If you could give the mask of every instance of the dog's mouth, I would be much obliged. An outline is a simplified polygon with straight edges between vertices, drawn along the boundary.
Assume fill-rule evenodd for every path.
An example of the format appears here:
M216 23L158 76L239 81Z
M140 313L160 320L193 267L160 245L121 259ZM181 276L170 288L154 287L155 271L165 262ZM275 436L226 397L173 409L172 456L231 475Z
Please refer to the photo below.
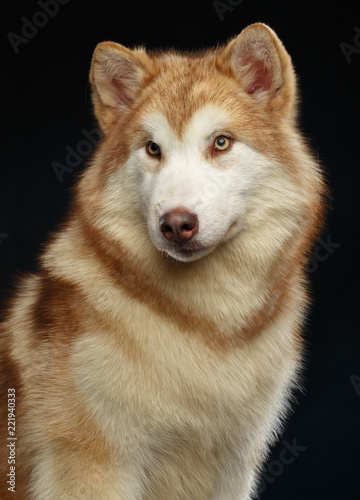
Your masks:
M187 262L199 259L208 253L212 252L212 247L206 247L199 243L193 242L189 245L183 245L173 244L164 249L166 253L175 259L180 261Z

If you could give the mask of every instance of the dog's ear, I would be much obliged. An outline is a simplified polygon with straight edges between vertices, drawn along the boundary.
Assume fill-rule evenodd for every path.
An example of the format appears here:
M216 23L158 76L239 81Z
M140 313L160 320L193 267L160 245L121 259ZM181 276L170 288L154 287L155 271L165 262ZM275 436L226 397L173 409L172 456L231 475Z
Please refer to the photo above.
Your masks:
M151 77L152 69L152 60L147 55L143 49L139 49L131 50L119 44L111 42L103 42L98 45L95 50L93 55L90 72L90 80L93 92L92 96L95 114L96 117L104 134L107 133L118 118L120 113L124 112L136 98L146 81Z
M281 112L289 117L295 112L296 90L296 81L291 59L278 37L269 27L261 23L257 23L246 28L234 39L230 41L218 58L217 63L221 69L233 75L239 82L243 90L256 101L258 105L274 112Z

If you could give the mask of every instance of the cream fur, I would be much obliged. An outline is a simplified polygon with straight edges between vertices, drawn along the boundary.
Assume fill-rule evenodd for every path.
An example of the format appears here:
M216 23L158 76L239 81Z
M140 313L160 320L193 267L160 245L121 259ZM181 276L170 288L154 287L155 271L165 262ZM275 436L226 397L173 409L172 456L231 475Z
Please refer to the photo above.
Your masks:
M224 47L198 55L150 54L106 41L95 50L91 72L95 111L105 136L77 187L73 210L41 256L41 273L24 280L2 328L3 352L2 391L11 383L20 389L18 458L23 470L21 500L248 500L255 497L257 477L270 445L281 430L301 368L302 346L300 333L308 303L304 265L322 221L322 173L304 144L295 124L295 78L288 54L272 30L257 23ZM193 240L202 250L186 257L160 233L159 219L163 214L181 207L198 215L199 229ZM232 138L232 147L220 154L213 152L214 138L224 134ZM161 158L150 158L145 149L149 140L160 145ZM15 374L6 382L7 373Z

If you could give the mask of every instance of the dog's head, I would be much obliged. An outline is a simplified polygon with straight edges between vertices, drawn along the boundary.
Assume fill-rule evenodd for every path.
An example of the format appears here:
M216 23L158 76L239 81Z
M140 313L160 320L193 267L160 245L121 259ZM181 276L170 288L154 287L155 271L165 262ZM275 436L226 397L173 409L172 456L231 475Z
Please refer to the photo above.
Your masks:
M143 48L132 50L111 42L103 42L95 49L90 75L95 113L104 135L104 143L99 153L103 163L103 177L107 192L107 211L113 209L113 233L121 209L122 224L128 215L124 210L139 213L155 247L180 261L196 260L245 230L251 216L272 200L268 185L272 185L272 199L286 194L291 167L283 173L283 164L291 161L291 148L288 139L294 129L295 101L295 79L290 58L274 32L264 24L255 24L244 30L241 34L219 49L191 54L179 54L175 52L147 53ZM133 209L123 203L124 196L128 200L131 193ZM287 195L291 204L291 188Z

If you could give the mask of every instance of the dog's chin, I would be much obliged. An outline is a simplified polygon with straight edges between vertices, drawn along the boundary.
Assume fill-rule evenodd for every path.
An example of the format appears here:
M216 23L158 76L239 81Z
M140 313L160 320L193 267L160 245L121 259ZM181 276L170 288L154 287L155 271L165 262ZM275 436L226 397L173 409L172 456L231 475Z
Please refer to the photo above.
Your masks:
M172 248L164 248L161 250L174 259L181 262L190 262L198 260L212 252L215 247L201 247L192 249L182 248L181 247L177 248Z

